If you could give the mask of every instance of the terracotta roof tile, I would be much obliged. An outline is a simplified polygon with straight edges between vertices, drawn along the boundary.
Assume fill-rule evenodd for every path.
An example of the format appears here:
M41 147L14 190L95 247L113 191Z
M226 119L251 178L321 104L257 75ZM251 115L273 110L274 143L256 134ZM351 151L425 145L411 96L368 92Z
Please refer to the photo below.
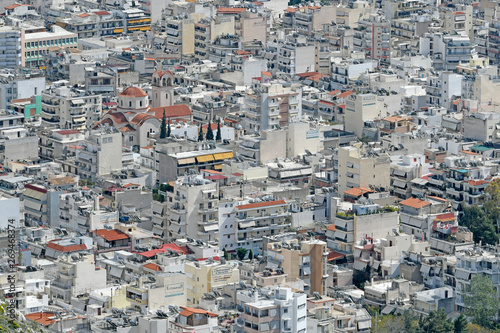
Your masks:
M138 87L127 87L123 92L119 94L119 96L128 97L143 97L148 96L148 94Z
M148 263L142 266L142 267L155 271L160 271L162 270L161 267L156 264L152 263Z
M50 242L51 243L48 243L46 247L57 251L65 253L68 252L74 252L78 251L87 250L87 248L85 244L81 244L67 245L65 246Z
M355 187L345 191L344 194L350 195L353 196L358 197L364 194L369 193L373 193L375 192L371 190L366 188L359 187Z
M130 238L128 235L119 230L98 229L93 231L93 233L108 241L112 241L128 239Z
M34 312L36 313L31 313L24 316L25 318L38 323L44 326L48 326L56 322L56 320L50 318L56 317L55 316L55 314L50 312Z
M401 205L407 206L418 209L427 206L431 204L431 203L427 201L421 200L417 198L410 198L400 202L400 206Z
M162 119L164 111L167 118L175 118L180 117L191 116L192 112L188 105L182 104L178 104L180 105L175 105L163 107L159 107L151 108L149 112L149 113L154 115L157 119Z
M199 309L190 307L181 306L182 312L180 312L180 315L187 317L193 314L203 314L212 317L217 317L218 315L216 314L203 309Z

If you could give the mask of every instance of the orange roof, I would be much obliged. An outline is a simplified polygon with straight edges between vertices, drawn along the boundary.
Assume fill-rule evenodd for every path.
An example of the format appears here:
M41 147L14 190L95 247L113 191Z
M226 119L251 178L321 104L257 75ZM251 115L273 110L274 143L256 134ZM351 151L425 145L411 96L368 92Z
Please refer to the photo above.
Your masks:
M227 7L220 7L217 9L217 13L226 14L237 14L246 11L246 8Z
M67 246L65 246L50 242L51 243L48 243L46 247L60 252L72 252L84 250L87 250L87 248L85 244L66 245Z
M329 253L327 257L327 260L330 261L342 258L343 256L344 258L344 254L337 252L333 251Z
M120 240L129 239L128 235L119 230L98 229L93 231L93 233L108 241L113 241Z
M270 72L266 71L263 71L262 70L261 75L266 76L271 76L272 78L272 74Z
M142 266L142 267L155 271L161 271L160 265L159 267L157 264L152 263L148 263Z
M487 184L490 182L483 180L470 180L465 182L472 186L478 186Z
M410 198L400 202L400 205L408 206L413 208L417 208L417 209L430 205L431 203L427 201L421 200L417 198Z
M187 116L191 116L192 112L189 106L184 104L178 104L180 105L175 105L163 107L159 107L151 108L149 112L150 114L154 114L154 116L158 119L162 119L164 111L167 118L174 118Z
M34 312L36 313L31 313L24 316L25 318L38 323L44 326L47 326L56 322L56 320L50 318L56 317L55 316L55 314L51 312Z
M298 73L297 75L302 78L305 78L319 74L318 72L307 72L305 73Z
M155 71L155 74L159 74L158 75L161 79L163 76L164 75L168 73L170 73L170 75L173 75L171 71L161 71L157 70L159 71Z
M128 124L127 125L121 128L120 131L123 132L132 132L136 130L131 126Z
M119 96L128 97L143 97L148 96L148 94L138 87L127 87L123 92L119 94Z
M182 312L180 312L180 315L187 317L193 314L203 314L212 317L217 317L218 315L214 313L207 311L203 309L199 309L190 307L187 307L181 306Z
M462 150L459 152L471 155L481 155L481 154L468 151Z
M240 210L256 208L272 206L279 205L287 204L285 200L276 200L274 201L267 201L255 203L248 204L236 206L237 209Z
M319 9L322 7L316 6L310 6L307 8L311 9L315 10L313 9Z
M396 122L405 120L409 120L412 118L403 117L395 115L394 116L390 116L383 119L384 120L390 122Z
M347 97L348 96L354 93L351 91L347 91L345 92L344 92L336 96L336 97L341 98Z
M358 197L364 194L368 193L372 193L375 191L365 188L360 187L356 187L345 191L344 194L350 195L353 196Z
M217 123L211 123L211 129L213 130L217 130L217 125L218 127ZM208 128L208 124L206 124L201 127L205 130L209 129Z
M293 8L287 8L283 11L293 13L297 11L297 9Z
M334 90L328 93L328 95L330 95L335 96L341 92L341 90Z
M25 6L31 6L27 4L14 4L9 6L3 7L8 10L18 8L16 7Z
M121 187L126 188L133 186L140 186L140 184L133 183L129 183L127 184L126 184Z
M112 112L114 113L109 112L105 115L109 115L112 118L113 122L119 124L126 123L128 122L124 114L120 112Z
M112 15L107 11L97 11L93 13L97 15L99 16Z
M149 119L153 118L155 117L151 115L146 113L139 113L132 119L131 119L130 123L137 124L141 124L145 122L145 121Z
M327 230L334 231L336 230L335 225L336 224L332 224L328 226L327 229Z
M83 18L90 16L91 15L87 13L83 13L76 16Z

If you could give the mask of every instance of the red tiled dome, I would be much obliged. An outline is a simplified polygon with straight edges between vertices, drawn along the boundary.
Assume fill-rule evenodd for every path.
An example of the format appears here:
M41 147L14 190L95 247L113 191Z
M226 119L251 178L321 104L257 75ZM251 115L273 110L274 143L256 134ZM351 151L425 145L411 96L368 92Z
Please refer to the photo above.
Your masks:
M127 87L123 92L119 94L119 96L128 97L144 97L148 95L148 94L138 87Z

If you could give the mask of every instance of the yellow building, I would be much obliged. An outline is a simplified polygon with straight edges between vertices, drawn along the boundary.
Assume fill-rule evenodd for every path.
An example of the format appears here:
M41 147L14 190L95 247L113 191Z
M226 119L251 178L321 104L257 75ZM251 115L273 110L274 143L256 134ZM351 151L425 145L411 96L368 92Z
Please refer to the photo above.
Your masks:
M192 304L196 305L203 296L206 293L210 292L211 288L222 286L233 283L240 283L238 266L234 263L226 263L210 260L205 261L194 261L185 263L185 267L187 296L187 301L188 305Z

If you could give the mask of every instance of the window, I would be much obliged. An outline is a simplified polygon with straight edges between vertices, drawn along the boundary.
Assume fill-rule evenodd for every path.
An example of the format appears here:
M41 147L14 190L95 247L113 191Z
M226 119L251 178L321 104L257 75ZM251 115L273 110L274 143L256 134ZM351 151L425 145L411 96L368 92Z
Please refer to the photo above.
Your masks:
M132 103L133 102L129 101L129 107L132 107Z

